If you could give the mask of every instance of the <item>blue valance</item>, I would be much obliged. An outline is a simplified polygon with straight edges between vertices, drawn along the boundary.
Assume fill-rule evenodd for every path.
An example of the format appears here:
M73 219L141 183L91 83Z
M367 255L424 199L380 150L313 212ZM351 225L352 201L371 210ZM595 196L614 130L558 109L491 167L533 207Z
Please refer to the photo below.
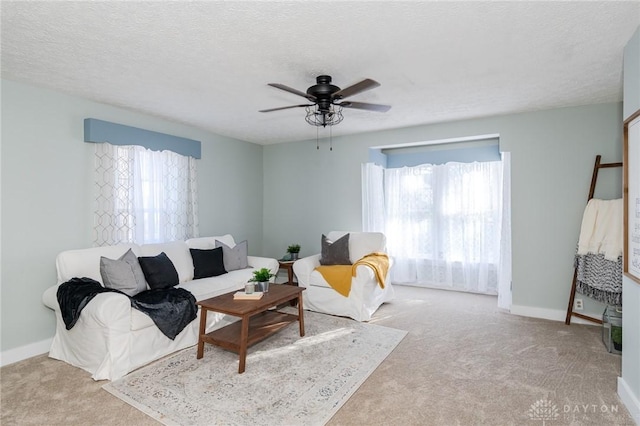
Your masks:
M90 143L102 143L106 142L113 145L135 145L142 146L151 150L158 151L169 150L185 156L190 156L200 160L201 156L201 142L194 140L166 134L133 127L87 117L84 121L84 141Z

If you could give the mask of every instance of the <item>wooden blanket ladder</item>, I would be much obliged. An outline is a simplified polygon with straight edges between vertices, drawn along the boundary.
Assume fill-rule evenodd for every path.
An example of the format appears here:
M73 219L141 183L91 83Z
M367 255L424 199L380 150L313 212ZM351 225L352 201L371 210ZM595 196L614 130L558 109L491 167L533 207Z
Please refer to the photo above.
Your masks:
M597 318L578 313L573 311L577 280L577 268L574 268L574 271L569 301L567 311L565 322L566 325L570 325L572 316L596 323L602 324L602 320ZM601 155L597 155L595 161L587 202L593 198L595 190L599 170L603 168L613 168L622 167L623 163L622 162L612 163L601 163Z

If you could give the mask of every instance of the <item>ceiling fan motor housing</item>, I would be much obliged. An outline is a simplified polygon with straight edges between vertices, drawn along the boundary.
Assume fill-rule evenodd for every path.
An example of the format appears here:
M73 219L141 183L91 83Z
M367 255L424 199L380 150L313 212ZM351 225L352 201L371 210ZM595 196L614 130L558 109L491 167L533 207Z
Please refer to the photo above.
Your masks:
M319 75L316 79L317 84L312 86L307 89L306 93L311 96L315 97L319 111L329 111L334 99L332 95L341 89L337 86L331 84L332 78L327 75Z

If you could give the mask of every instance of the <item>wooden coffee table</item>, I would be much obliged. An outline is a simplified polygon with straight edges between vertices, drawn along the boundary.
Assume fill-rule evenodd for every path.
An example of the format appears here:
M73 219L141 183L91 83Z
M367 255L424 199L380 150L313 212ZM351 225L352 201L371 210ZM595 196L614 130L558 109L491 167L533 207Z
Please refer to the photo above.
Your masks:
M264 294L262 298L257 300L234 300L233 296L235 291L197 302L201 309L201 315L197 354L197 359L203 358L204 343L209 343L239 353L239 373L243 373L245 369L246 357L248 347L267 338L293 322L299 321L300 337L304 336L304 322L302 298L302 292L306 289L289 285L271 284L268 292ZM206 334L207 311L217 312L239 317L241 320ZM298 301L298 315L294 315L269 309L290 301Z

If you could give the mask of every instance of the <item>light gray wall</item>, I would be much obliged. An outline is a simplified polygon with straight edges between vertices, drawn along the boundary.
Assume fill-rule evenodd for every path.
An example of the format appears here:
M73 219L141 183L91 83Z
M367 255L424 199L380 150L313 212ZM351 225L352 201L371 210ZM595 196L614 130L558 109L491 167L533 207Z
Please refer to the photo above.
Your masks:
M640 423L640 373L640 285L625 276L623 280L623 338L622 371L621 377L627 392L631 398L625 402L628 408L634 415L635 420ZM640 26L624 49L624 108L623 119L627 120L640 110ZM636 159L629 158L629 161L640 161ZM631 399L635 399L635 407L634 403Z
M623 112L625 120L640 109L640 27L637 28L634 34L625 47L624 52L624 65L623 72L624 94L624 110Z
M55 256L62 250L91 246L92 196L92 145L83 143L82 119L92 117L203 141L202 158L198 164L200 235L231 233L238 239L249 239L250 253L280 257L290 243L302 244L302 256L319 252L320 234L334 229L353 230L361 229L361 196L360 165L369 159L369 147L498 133L502 150L512 152L514 304L542 309L565 310L571 281L573 256L595 155L602 154L604 162L621 160L621 104L608 104L526 113L334 138L332 152L326 142L304 141L263 147L208 133L191 127L13 82L2 80L1 221L1 289L2 351L50 338L54 329L54 314L41 304L41 293L55 282ZM619 196L620 176L602 176L597 197ZM585 312L600 316L603 307L587 302Z
M511 152L512 168L513 304L540 310L566 311L573 271L573 260L582 216L586 202L595 156L600 153L604 162L621 162L621 126L622 104L614 103L551 110L415 127L333 138L333 151L329 151L328 142L322 140L318 151L314 140L273 145L264 147L264 253L270 256L279 256L290 242L302 244L302 256L320 252L320 234L333 230L361 230L361 192L360 169L362 163L369 160L369 147L499 133L501 150ZM621 197L621 171L608 170L601 173L596 196L606 198ZM585 301L585 313L600 316L604 308L600 303Z
M45 289L56 283L55 257L60 251L92 246L92 170L94 144L83 143L83 118L92 117L202 141L202 159L197 161L198 175L200 234L206 236L230 233L238 240L248 239L251 254L262 254L262 146L223 137L190 127L30 86L2 80L1 233L2 256L1 261L1 350L5 351L53 337L55 319L53 313L41 303L41 296Z

